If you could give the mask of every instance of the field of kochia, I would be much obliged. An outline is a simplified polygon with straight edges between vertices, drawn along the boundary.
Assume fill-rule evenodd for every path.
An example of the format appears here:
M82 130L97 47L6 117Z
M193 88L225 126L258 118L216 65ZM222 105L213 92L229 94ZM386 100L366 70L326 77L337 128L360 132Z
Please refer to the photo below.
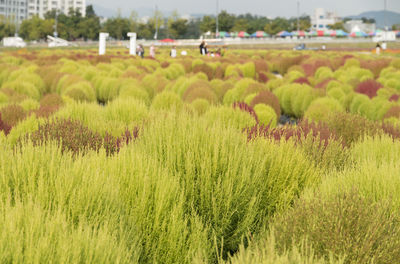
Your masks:
M161 50L156 59L130 57L125 50L111 49L108 56L97 56L95 50L4 50L0 55L0 263L221 263L248 264L331 263L400 263L400 58L343 52L230 50L221 58L190 56L170 59L167 50Z

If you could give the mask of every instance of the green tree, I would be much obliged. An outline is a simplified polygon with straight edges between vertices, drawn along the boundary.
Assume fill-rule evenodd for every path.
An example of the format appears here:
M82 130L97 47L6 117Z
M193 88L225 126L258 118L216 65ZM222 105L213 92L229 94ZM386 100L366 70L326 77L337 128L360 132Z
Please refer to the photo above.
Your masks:
M235 24L236 17L232 14L230 14L226 11L224 10L220 12L218 16L219 28L220 31L225 31L230 32ZM214 29L215 31L215 28Z
M333 30L345 30L344 25L345 24L341 21L334 24L330 25L329 24L329 28Z
M127 38L127 34L130 30L130 26L129 21L127 18L123 18L119 16L119 17L109 19L104 23L103 28L104 31L109 32L110 36L111 37L115 39L122 40L126 38Z
M247 19L241 18L236 20L234 25L232 29L231 30L235 32L244 31L248 31L249 26L248 21Z
M216 22L215 18L214 18L210 16L204 16L199 26L202 33L205 33L209 31L214 32L216 28Z
M0 16L0 38L8 37L14 35L14 34L16 30L15 24L10 21L10 19L6 19L4 16Z
M272 35L276 35L278 32L286 30L290 30L290 24L288 20L284 18L277 17L277 18L271 21L264 27L264 31Z
M189 22L185 19L179 18L179 15L177 11L175 10L168 19L168 35L173 38L177 38L181 37L186 33L187 29L187 22Z

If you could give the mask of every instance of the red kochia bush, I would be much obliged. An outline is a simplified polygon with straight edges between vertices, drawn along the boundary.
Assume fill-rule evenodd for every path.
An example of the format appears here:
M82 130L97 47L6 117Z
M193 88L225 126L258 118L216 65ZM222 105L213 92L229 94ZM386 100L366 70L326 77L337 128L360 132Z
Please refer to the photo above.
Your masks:
M288 125L281 127L276 128L272 128L269 126L259 126L257 125L251 128L246 129L248 140L251 140L260 137L270 138L279 141L283 139L287 140L292 139L297 143L301 144L304 139L310 136L315 140L319 140L319 148L325 149L328 145L330 140L340 141L344 147L344 142L341 141L340 137L335 134L335 131L331 130L326 124L322 123L309 122L308 120L301 120L297 126L292 126Z
M400 118L400 106L392 106L386 113L384 117L384 119L393 117L398 118Z
M367 80L365 81L360 83L355 90L358 93L367 95L370 98L377 96L377 92L380 88L384 87L380 83L374 80Z
M262 72L258 73L257 78L258 82L265 83L266 83L270 80L269 79L268 77L265 73Z
M1 118L1 112L0 115L0 131L3 131L5 135L8 135L12 127L5 123Z
M399 100L400 96L397 94L393 94L389 99L390 102L397 102Z
M0 113L2 114L2 119L7 125L12 127L16 125L17 123L21 121L26 117L26 113L24 109L21 106L12 104L14 105L10 105L3 107L4 108L0 109Z
M307 78L305 77L301 77L297 79L293 82L296 83L302 84L306 84L310 85L310 84Z
M281 116L281 110L278 97L271 92L269 91L261 91L259 94L254 97L250 104L251 107L253 107L258 104L265 104L271 106L274 110L278 118Z
M258 117L256 113L252 107L243 102L237 102L233 104L233 108L238 109L240 109L242 111L247 112L252 116L253 116L257 123L259 122Z
M47 121L46 123L39 125L38 130L29 135L25 135L25 139L30 138L34 145L40 145L50 141L56 141L61 147L62 151L70 151L74 154L82 153L84 154L90 150L98 151L100 148L104 147L108 156L119 152L120 149L123 144L128 144L139 136L137 127L132 133L127 130L123 136L116 138L108 133L103 137L98 133L94 132L84 125L81 122L69 119L57 119L53 121Z

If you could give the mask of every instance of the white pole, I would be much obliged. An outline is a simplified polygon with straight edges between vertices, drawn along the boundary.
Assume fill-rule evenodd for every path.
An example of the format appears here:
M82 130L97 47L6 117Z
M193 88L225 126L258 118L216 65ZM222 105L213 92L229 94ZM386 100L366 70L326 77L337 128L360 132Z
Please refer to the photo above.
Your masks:
M106 51L106 40L109 35L109 33L100 33L99 36L99 55L105 55Z
M217 0L216 3L216 36L218 36L219 32L219 0Z
M130 38L130 46L129 44L130 55L136 56L136 44L137 34L135 33L134 33L131 32L126 35Z

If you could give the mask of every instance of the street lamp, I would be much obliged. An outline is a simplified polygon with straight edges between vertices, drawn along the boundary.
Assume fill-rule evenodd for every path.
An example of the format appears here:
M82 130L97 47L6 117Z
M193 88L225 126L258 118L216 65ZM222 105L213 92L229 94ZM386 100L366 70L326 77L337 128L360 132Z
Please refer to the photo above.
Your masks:
M218 36L219 32L219 0L216 0L216 36Z
M300 18L300 1L298 0L297 3L297 32L299 32L300 28L300 20L299 22Z

